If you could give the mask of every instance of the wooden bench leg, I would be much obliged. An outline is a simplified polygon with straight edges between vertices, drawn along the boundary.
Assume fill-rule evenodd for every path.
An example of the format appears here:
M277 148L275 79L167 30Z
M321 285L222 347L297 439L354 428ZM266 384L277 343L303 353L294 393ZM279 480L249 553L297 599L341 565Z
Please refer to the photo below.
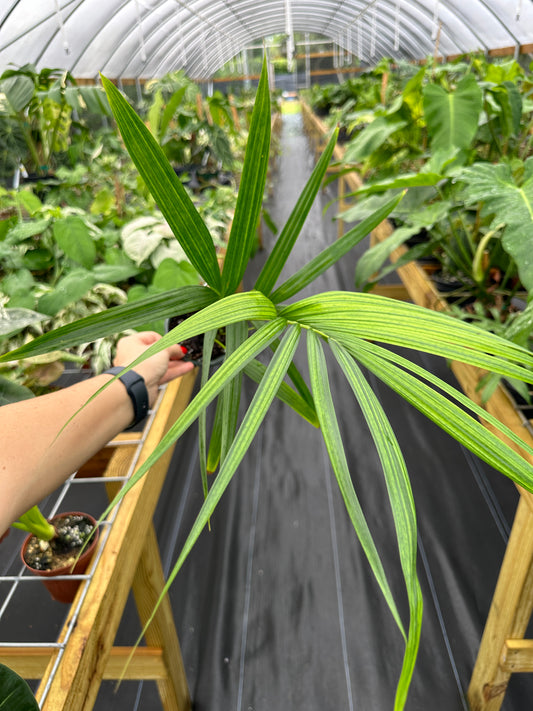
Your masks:
M511 672L505 662L506 641L510 639L522 640L533 610L533 513L527 501L521 496L499 577L468 691L468 700L472 711L499 711L503 702Z
M169 598L165 596L158 609L152 622L146 631L145 638L148 646L161 649L166 670L166 678L157 681L163 709L167 711L189 711L191 707L189 692L179 643L176 631ZM150 525L144 546L134 578L132 587L141 623L143 627L151 615L165 582L154 525Z

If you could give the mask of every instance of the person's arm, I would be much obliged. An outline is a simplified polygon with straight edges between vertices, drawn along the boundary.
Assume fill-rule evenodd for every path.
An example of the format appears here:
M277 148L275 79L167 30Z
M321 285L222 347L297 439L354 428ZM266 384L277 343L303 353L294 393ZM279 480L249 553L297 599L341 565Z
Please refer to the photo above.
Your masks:
M124 385L118 379L78 412L84 403L106 383L112 379L113 375L101 374L85 381L49 394L0 407L0 430L2 443L0 449L0 535L20 515L53 491L115 436L131 424L134 416L133 405ZM183 355L180 345L175 345L153 356L135 367L135 371L144 378L151 407L156 400L159 386L191 370L194 366L181 360ZM151 331L122 338L117 345L114 366L127 366L160 336ZM77 412L76 416L64 427L66 422Z

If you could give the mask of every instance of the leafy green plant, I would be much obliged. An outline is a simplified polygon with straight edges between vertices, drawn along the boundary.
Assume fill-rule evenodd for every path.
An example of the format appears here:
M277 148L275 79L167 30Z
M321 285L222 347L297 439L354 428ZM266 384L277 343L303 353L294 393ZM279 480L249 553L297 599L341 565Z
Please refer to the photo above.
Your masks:
M0 709L3 711L39 711L39 706L27 682L7 666L0 664Z
M13 527L27 532L32 534L41 540L46 541L50 541L56 534L54 526L47 521L37 506L34 506L18 518L20 519L12 524Z
M146 111L148 126L169 160L178 168L183 169L187 177L192 172L196 180L198 170L203 175L214 175L222 169L233 170L235 158L232 143L239 134L238 128L235 124L228 99L218 91L204 101L198 86L181 72L175 72L147 84L147 91L151 96L151 102Z
M516 264L521 281L528 292L533 292L533 157L529 157L524 163L517 160L511 164L507 163L492 164L479 162L461 172L459 178L465 183L464 194L466 205L479 204L481 208L481 216L490 216L493 229L502 226L498 232L501 236L502 247L512 258Z
M197 419L200 427L200 463L206 498L165 587L167 591L226 489L276 396L321 430L349 516L406 645L394 706L397 711L404 709L416 658L422 625L422 597L416 571L417 546L416 515L408 474L398 443L380 403L366 381L362 368L369 370L473 452L525 488L533 490L533 467L477 421L480 416L529 453L533 453L517 436L457 390L386 346L401 346L440 355L530 382L533 355L519 346L449 316L371 294L335 291L315 294L299 300L293 298L358 243L395 208L402 196L395 197L281 283L277 283L325 175L337 137L335 130L251 291L239 291L251 253L263 198L268 163L271 120L267 75L264 65L255 103L239 192L222 272L211 236L154 137L109 80L102 80L127 149L181 246L206 285L190 285L97 314L65 326L1 357L0 361L31 356L56 348L64 348L172 314L195 312L133 362L130 367L163 348L201 333L205 334L201 389L111 506L130 489L168 447ZM405 630L376 547L372 539L351 478L330 389L324 349L330 350L362 409L381 460L388 491L409 606L409 625ZM226 328L226 356L218 370L210 370L210 354L218 328ZM240 382L244 374L259 385L252 400L239 423ZM307 345L309 381L292 362L299 342ZM208 448L206 408L216 400L217 410ZM218 465L218 472L209 486L207 476L208 465ZM259 354L270 355L267 365Z
M63 70L47 68L39 71L30 63L22 67L5 70L0 77L0 155L3 162L2 175L9 175L22 163L27 172L45 176L54 166L54 160L58 154L66 152L69 143L73 109L82 112L89 107L91 111L106 115L110 109L100 87L78 87L73 77Z

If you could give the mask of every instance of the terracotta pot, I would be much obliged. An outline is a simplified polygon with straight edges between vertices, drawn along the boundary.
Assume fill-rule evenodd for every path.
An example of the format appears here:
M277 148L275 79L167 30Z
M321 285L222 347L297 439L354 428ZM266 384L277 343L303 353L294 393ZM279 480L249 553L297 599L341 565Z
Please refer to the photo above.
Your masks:
M71 603L74 599L80 584L81 580L54 580L54 576L77 575L83 574L87 568L98 543L99 535L97 527L90 544L80 557L74 567L68 565L50 570L38 570L30 566L26 561L24 556L32 534L29 534L23 542L20 553L22 561L27 569L33 574L44 578L42 582L48 590L52 598L57 601L65 603ZM85 513L74 511L76 512L67 512L59 514L50 519L51 523L67 515L79 515L87 517L93 524L96 528L96 520L90 515Z

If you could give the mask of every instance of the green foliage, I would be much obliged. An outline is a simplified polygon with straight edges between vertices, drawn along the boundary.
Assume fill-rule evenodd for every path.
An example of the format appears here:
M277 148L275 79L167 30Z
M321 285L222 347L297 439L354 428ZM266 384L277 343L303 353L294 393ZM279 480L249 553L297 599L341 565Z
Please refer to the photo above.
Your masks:
M323 180L336 137L334 131L324 155L313 171L253 289L242 293L238 289L248 263L264 190L270 133L270 109L267 77L264 65L252 118L241 185L222 276L206 225L167 161L157 141L112 84L104 79L115 117L129 152L184 252L205 280L207 286L189 285L144 298L64 326L0 358L25 358L57 348L64 348L170 315L195 312L157 342L129 367L170 345L203 332L207 347L202 366L201 388L146 462L141 466L110 507L129 490L148 469L197 419L200 423L201 466L206 497L165 587L167 591L239 466L274 398L278 397L315 425L319 424L348 513L393 615L407 644L394 707L396 711L404 709L421 634L422 599L416 572L416 522L411 488L401 453L385 416L361 373L360 365L370 370L447 432L520 485L533 492L533 467L477 421L480 415L529 454L533 453L520 439L458 391L386 347L398 345L460 361L530 383L533 356L522 347L443 314L365 293L330 292L292 299L360 241L398 205L402 194L389 199L357 226L280 284L278 279ZM378 552L371 539L352 483L329 389L324 349L330 349L334 364L341 368L363 411L378 451L388 489L410 612L408 630L403 627ZM210 345L220 327L227 328L228 344L225 359L217 370L210 370ZM259 384L240 422L238 418L240 382L244 373ZM307 342L309 386L292 361L297 348ZM206 408L216 401L217 410L212 447L207 452ZM209 486L205 471L218 463L218 472Z
M465 182L464 197L466 205L481 204L481 215L491 217L493 226L503 223L502 246L516 263L521 281L528 292L533 293L533 157L529 157L514 175L512 168L519 168L516 162L513 167L507 163L494 164L477 163L461 172L460 178Z
M473 74L467 74L457 85L453 92L446 92L442 87L435 84L428 84L423 88L424 102L424 115L431 138L431 147L434 153L438 151L449 152L452 148L468 149L477 131L479 119L482 107L482 92Z
M42 514L37 506L33 506L30 510L20 516L18 521L14 522L12 526L32 534L41 540L48 541L55 537L56 533L54 526L48 522L46 518Z
M0 665L0 711L38 711L39 706L26 681L5 665Z
M66 152L69 145L73 110L82 114L89 105L92 112L108 116L109 108L105 96L99 87L88 87L78 88L74 79L69 73L58 69L43 69L39 73L33 65L29 64L19 68L5 70L0 77L0 155L3 159L0 169L0 177L8 177L19 165L23 165L28 173L45 175L56 167L58 156Z

